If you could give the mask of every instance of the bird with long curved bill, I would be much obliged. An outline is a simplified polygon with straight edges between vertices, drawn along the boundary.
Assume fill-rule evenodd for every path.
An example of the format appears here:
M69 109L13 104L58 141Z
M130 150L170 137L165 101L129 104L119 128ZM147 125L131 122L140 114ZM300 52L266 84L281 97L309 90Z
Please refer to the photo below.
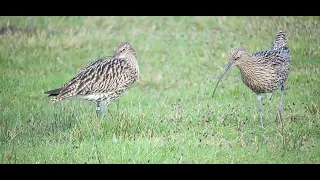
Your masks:
M244 84L257 94L258 107L258 111L260 115L260 126L263 127L262 113L261 96L264 93L271 93L280 88L281 88L280 102L278 106L277 111L276 122L282 121L282 104L285 87L285 83L288 77L291 67L291 62L290 51L288 47L287 48L286 36L283 31L279 31L276 36L274 40L270 49L265 51L261 51L250 54L245 48L241 47L235 47L230 50L229 55L229 61L224 70L218 79L217 83L213 92L212 97L213 98L217 88L222 79L229 69L234 65L240 70L241 78Z

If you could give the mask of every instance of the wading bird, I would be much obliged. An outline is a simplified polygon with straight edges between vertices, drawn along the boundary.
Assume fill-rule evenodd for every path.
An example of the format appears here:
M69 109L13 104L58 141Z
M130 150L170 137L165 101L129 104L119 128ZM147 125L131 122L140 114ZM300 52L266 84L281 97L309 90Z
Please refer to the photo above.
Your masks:
M248 51L242 47L235 47L230 50L229 55L229 61L225 69L218 79L217 83L212 96L213 97L218 86L223 77L232 65L236 65L240 71L242 80L247 87L257 94L258 107L258 111L260 115L260 126L263 127L262 115L261 94L266 93L272 93L280 87L281 91L280 102L278 106L276 120L279 124L279 119L282 120L282 101L284 93L285 87L285 83L288 77L289 72L291 67L291 62L290 51L288 47L287 48L286 36L283 31L279 31L276 36L269 50L257 52L252 54L248 53Z
M115 47L113 56L108 56L102 57L88 64L79 70L77 74L69 81L59 88L45 92L45 93L55 97L50 100L53 102L57 102L62 100L71 98L88 100L96 103L96 114L106 114L107 110L107 106L124 93L138 78L140 73L136 53L129 42L121 42Z

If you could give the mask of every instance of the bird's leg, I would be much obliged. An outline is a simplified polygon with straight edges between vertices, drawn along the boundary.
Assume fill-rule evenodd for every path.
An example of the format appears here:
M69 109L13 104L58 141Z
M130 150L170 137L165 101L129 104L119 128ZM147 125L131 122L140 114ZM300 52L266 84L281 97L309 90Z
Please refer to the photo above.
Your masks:
M96 104L96 111L97 117L100 113L101 115L101 101L97 101Z
M107 113L107 105L108 105L106 101L97 101L96 103L97 107L96 105L96 110L97 116L100 115L106 115Z
M281 85L281 89L280 102L278 106L277 114L276 119L276 121L279 125L279 119L282 123L282 101L284 93L285 85L283 85L285 84Z
M101 109L101 114L107 115L107 106L108 106L106 101L101 101L100 106L101 104L100 109L101 107L100 111Z
M257 95L258 107L258 111L260 115L260 127L263 127L262 115L262 111L261 98L262 96L261 95Z

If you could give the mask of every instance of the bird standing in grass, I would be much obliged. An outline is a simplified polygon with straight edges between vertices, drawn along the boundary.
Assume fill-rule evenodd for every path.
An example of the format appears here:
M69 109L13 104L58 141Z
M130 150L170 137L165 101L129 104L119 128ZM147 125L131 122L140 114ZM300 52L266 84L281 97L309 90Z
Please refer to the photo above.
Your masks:
M108 105L124 93L138 78L140 73L136 53L129 42L121 42L115 47L113 56L106 56L98 59L88 64L77 72L78 73L69 81L60 88L45 92L45 93L55 97L50 100L53 102L57 102L69 98L82 99L92 101L96 103L96 110L97 114L106 114Z
M260 126L263 127L262 115L261 94L266 93L272 93L280 87L281 89L280 104L279 102L277 113L276 120L279 124L279 119L282 120L282 101L284 93L285 87L285 83L288 77L289 72L291 67L291 62L290 51L288 47L287 48L286 36L283 31L279 31L276 36L275 40L273 41L272 46L269 50L257 52L253 54L249 54L245 48L241 47L236 47L231 49L229 53L229 61L225 69L219 78L213 93L212 98L221 80L226 73L232 65L236 65L240 71L242 80L247 87L257 94L258 109L260 116Z

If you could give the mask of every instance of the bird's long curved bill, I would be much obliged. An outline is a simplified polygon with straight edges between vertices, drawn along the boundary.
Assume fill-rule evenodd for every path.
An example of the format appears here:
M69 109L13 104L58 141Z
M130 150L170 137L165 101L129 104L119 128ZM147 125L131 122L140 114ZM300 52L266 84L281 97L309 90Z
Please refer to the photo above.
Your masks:
M218 79L216 86L212 95L212 99L213 98L216 90L219 84L223 77L230 68L232 64L230 60L227 65L226 66L226 67L223 72Z

